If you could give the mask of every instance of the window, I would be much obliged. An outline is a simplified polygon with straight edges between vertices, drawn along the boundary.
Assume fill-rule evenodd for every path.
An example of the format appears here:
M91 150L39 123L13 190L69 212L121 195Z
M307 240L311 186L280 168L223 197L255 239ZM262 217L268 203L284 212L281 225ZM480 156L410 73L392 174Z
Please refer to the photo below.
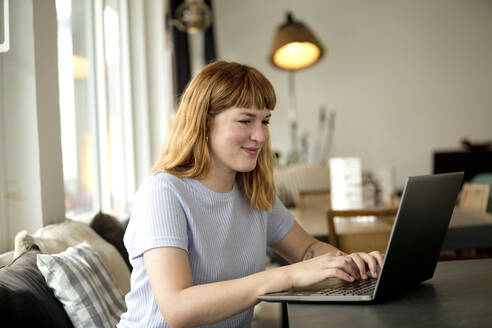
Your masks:
M65 204L68 217L89 216L100 210L123 217L128 215L135 188L134 152L132 135L131 102L129 64L127 6L126 0L102 0L80 1L57 0L60 105L60 112L65 192Z

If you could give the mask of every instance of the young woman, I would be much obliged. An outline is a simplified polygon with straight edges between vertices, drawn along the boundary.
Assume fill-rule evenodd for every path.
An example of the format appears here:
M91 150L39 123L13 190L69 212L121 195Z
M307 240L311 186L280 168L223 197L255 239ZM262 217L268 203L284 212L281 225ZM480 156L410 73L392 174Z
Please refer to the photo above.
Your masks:
M152 169L153 174L142 183L136 195L131 217L124 239L133 269L131 276L131 292L126 296L127 312L122 315L118 327L187 327L211 324L215 327L250 327L254 305L258 303L257 296L294 287L308 286L331 277L337 277L350 282L359 279L367 279L367 269L375 276L377 265L382 265L382 255L377 252L345 255L331 245L317 241L302 229L275 195L273 176L273 162L268 125L276 99L272 85L258 70L245 65L220 61L208 65L192 80L183 95L167 141L159 159ZM267 245L293 264L265 271L264 264Z

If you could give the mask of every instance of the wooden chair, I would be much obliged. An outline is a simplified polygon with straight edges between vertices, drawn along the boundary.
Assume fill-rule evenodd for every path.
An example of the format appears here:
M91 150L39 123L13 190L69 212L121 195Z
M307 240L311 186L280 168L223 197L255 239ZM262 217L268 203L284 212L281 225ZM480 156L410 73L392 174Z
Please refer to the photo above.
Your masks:
M466 210L481 212L486 212L488 207L491 185L483 183L470 183L468 182L463 184L463 187L461 192L459 201L458 206Z
M482 173L473 177L471 181L473 183L483 184L487 184L491 187L489 188L492 189L492 173ZM492 214L492 191L490 192L489 193L489 197L488 201L487 212Z
M295 197L296 209L291 211L303 228L312 234L319 237L328 235L329 241L332 245L348 253L359 251L364 251L377 250L384 252L386 247L397 210L395 207L364 209L340 210L333 210L331 207L330 189L320 189L318 190L301 190L297 192ZM374 216L379 218L372 221L363 221L351 220L355 217L363 217L365 216ZM335 217L347 219L335 224ZM327 226L325 226L319 221L326 217Z
M308 202L313 201L317 202L316 206L320 204L321 202L325 204L321 205L327 208L331 208L330 189L318 189L316 190L300 190L296 192L295 201L296 207L302 210L306 208L306 206L310 205Z
M339 248L343 251L349 253L360 251L365 251L378 250L384 253L388 241L394 218L398 209L393 207L389 208L377 208L342 210L337 210L329 209L326 213L330 242L333 246ZM360 222L356 222L351 225L346 225L343 234L338 233L335 226L335 217L344 218L365 217L363 216L374 216L379 218L374 221L364 225ZM390 217L390 219L380 219L385 217Z

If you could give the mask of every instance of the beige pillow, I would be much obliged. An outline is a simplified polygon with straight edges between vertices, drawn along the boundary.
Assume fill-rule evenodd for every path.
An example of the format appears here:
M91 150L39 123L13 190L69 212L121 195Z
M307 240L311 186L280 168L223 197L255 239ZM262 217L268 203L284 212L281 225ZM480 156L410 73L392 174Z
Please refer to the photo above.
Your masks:
M16 235L15 240L14 258L25 252L30 247L35 244L39 247L42 253L49 254L55 254L64 251L69 247L74 246L84 241L86 241L95 249L110 273L114 281L123 293L126 294L130 291L130 272L125 262L116 248L101 237L85 223L67 219L63 223L49 225L40 229L32 236L25 231L21 231Z

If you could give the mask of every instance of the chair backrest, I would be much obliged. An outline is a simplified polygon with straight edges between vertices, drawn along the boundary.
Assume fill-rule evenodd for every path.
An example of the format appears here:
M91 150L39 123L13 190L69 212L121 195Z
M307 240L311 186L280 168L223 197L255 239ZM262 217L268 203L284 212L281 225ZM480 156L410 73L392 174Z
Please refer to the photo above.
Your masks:
M310 209L316 209L324 216L327 210L331 209L331 200L330 189L320 189L310 190L304 189L306 190L299 190L296 194L295 203L296 201L296 207L301 210Z
M278 195L281 201L288 207L297 205L298 198L298 192L325 191L330 189L330 172L328 166L313 164L300 163L289 166L274 169L274 177Z
M474 183L483 184L487 184L490 186L489 190L492 190L492 172L490 173L483 173L479 174L472 178L471 182ZM489 191L489 196L488 201L487 212L492 213L492 191Z

